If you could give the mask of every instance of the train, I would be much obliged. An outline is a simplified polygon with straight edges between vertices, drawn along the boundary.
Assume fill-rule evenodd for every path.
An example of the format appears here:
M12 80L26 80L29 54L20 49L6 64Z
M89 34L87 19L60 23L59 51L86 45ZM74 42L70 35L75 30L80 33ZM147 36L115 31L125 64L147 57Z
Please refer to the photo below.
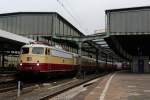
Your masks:
M98 64L97 65L96 59L85 56L82 56L81 59L83 60L80 60L79 55L65 50L60 47L52 46L46 44L40 43L31 43L23 46L22 45L21 52L19 58L19 62L18 66L21 73L28 73L26 72L35 73L49 73L51 76L59 74L75 74L80 70L81 72L92 73L96 72L97 71L102 71L106 70L109 71L116 70L116 65L112 65L112 63L111 62L107 62L107 67L105 61L98 60Z

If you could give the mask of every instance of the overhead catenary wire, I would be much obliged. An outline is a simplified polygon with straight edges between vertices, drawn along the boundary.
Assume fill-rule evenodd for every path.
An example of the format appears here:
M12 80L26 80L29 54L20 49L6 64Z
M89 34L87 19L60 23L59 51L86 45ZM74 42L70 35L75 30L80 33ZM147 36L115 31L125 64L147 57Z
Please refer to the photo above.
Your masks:
M61 0L58 0L56 1L60 4L59 5L63 7L65 11L69 14L78 25L79 27L88 33L88 29L85 29L80 23L77 19L68 9L68 8L73 9L69 7L67 8L62 1L61 3Z

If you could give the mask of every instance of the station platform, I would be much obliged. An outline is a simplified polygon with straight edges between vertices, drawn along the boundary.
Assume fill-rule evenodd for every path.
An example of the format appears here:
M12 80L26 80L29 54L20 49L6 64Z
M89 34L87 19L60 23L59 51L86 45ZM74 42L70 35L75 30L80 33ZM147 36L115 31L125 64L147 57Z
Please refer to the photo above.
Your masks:
M90 86L87 87L86 91L82 92L71 99L74 100L150 100L150 74L139 74L131 73L127 71L120 71L122 72L118 72L110 74L101 78L96 82Z

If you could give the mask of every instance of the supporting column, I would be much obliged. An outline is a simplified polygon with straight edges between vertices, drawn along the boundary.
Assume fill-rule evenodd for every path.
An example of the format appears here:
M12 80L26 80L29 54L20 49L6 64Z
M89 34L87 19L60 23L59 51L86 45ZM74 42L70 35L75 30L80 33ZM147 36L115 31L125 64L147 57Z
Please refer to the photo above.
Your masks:
M2 47L2 67L4 67L5 60L4 49L4 45L0 46Z
M78 54L79 58L78 56L79 67L77 68L79 68L77 73L77 77L81 78L82 74L82 42L80 40L78 43L78 48L79 46L78 50Z
M105 62L106 67L105 65L106 68L106 71L108 71L108 67L107 64L108 60L108 56L109 55L105 54L106 57Z
M2 63L1 54L0 55L0 67L2 67Z
M139 57L134 57L132 61L132 72L137 73L144 73L142 72L146 73L149 73L150 71L149 61L149 57L143 56L141 56L139 60Z
M4 51L2 51L2 67L4 67L5 60L4 57L5 59Z
M99 66L98 60L99 58L99 49L96 49L96 73Z
M150 72L149 59L148 55L147 57L144 57L144 72L146 73L150 73Z
M111 64L112 62L112 67L114 67L113 61L114 63L113 59L114 60L112 55L112 60ZM114 71L114 68L113 69Z

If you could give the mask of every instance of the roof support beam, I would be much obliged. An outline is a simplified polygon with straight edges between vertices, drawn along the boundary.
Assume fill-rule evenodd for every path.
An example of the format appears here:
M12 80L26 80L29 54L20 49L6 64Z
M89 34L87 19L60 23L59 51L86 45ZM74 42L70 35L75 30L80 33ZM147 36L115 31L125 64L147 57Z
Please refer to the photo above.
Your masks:
M53 34L52 38L61 39L68 40L75 41L79 42L77 41L82 41L82 42L95 40L107 38L109 36L105 35L103 35L97 36L99 35L91 36L93 35L89 36L80 37L78 36L55 36L57 35L54 36Z
M114 37L116 36L112 36L112 41L116 46L117 51L118 49L118 53L119 51L121 55L126 58L131 60L132 58L132 56L130 55L124 50L123 49L119 43L119 41L116 41L118 40Z

